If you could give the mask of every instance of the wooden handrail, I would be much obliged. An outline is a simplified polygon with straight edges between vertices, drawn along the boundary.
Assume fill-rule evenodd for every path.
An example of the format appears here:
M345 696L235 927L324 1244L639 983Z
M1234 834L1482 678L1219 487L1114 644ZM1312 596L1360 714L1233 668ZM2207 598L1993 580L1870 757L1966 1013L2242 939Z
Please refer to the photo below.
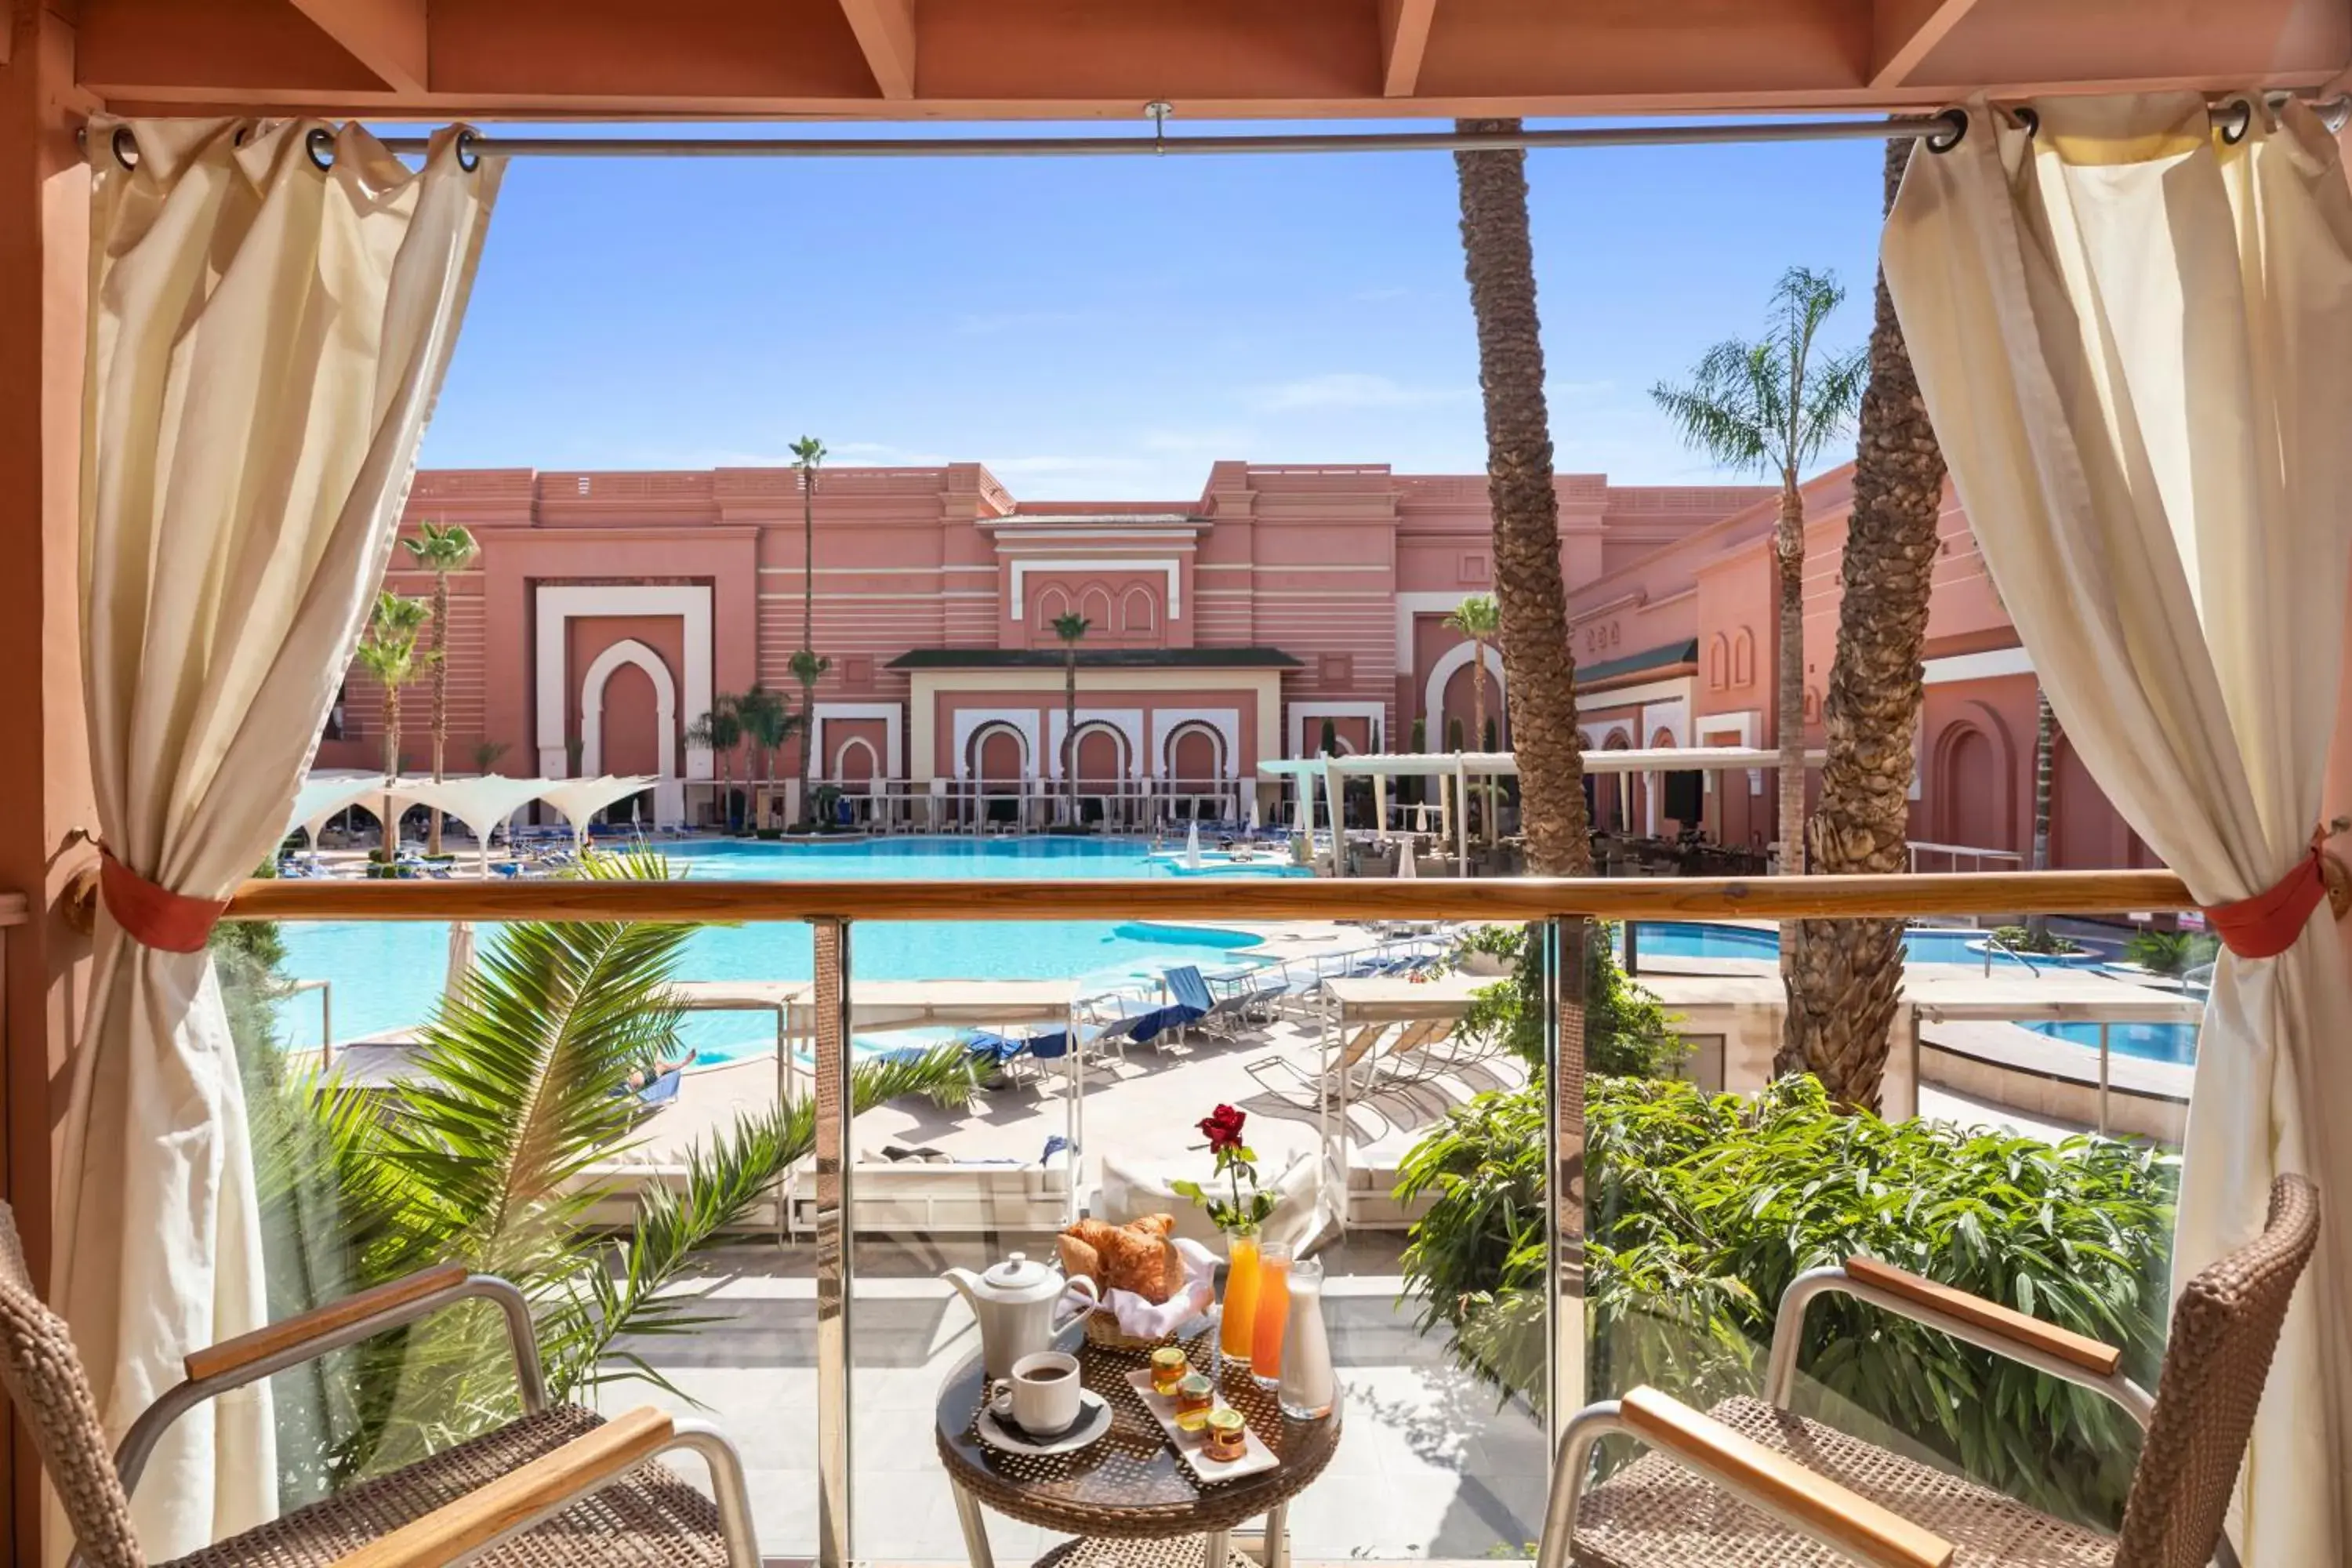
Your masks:
M1143 879L788 881L521 879L512 881L267 879L245 882L226 912L231 920L373 920L783 921L828 917L861 921L1193 920L1255 921L1378 919L1520 921L1560 914L1656 921L1692 917L1781 919L1966 915L2091 914L2194 908L2182 882L2167 870L1709 879L1320 879L1232 876Z

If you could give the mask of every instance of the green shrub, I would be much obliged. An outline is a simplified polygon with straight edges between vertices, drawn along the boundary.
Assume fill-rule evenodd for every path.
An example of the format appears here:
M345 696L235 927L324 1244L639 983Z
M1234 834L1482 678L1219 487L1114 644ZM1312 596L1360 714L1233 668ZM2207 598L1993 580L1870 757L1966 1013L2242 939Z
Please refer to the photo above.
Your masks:
M2174 1159L2137 1143L2078 1136L2056 1144L1981 1130L1836 1113L1811 1078L1778 1081L1759 1097L1703 1096L1687 1084L1613 1079L1590 1083L1587 1146L1591 1232L1586 1247L1591 1387L1615 1391L1648 1383L1703 1406L1731 1393L1755 1393L1781 1290L1801 1271L1865 1253L2125 1349L2126 1373L2152 1387L2164 1335L2165 1269L2178 1176ZM1922 1445L1975 1479L2052 1512L2111 1527L2117 1518L2139 1446L2133 1424L2105 1400L1840 1296L1819 1302L1808 1316L1802 1363L1810 1377L1857 1412Z
M1590 1073L1650 1077L1673 1075L1688 1049L1673 1030L1674 1019L1655 996L1628 978L1615 959L1611 924L1593 921L1585 926L1585 1059ZM1498 958L1512 966L1512 975L1477 993L1458 1028L1466 1037L1482 1044L1498 1042L1532 1067L1546 1059L1542 1004L1546 984L1541 944L1528 941L1528 925L1490 925L1474 929L1462 939L1456 954L1477 952Z
M2019 924L1996 927L1990 934L2000 944L2020 952L2057 955L2081 952L2086 950L2080 943L2050 931Z
M2167 931L2148 930L2137 932L2126 942L2126 954L2129 961L2155 973L2178 976L2213 962L2220 947L2217 938L2187 931Z

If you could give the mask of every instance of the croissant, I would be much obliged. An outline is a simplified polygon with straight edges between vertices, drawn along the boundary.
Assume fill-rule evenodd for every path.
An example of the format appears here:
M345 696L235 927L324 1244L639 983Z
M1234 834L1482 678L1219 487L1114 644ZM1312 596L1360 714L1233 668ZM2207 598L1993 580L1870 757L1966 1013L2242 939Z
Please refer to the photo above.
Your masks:
M1066 1233L1056 1237L1060 1259L1065 1276L1069 1279L1087 1278L1100 1289L1104 1285L1102 1256L1096 1247L1074 1235Z

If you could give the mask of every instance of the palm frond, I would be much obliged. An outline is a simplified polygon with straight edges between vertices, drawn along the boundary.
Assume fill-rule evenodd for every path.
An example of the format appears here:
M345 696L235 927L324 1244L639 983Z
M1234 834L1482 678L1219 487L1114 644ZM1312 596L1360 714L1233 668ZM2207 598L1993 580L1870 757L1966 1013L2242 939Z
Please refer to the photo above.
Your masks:
M1722 467L1741 470L1766 470L1779 467L1778 435L1785 427L1770 343L1727 340L1712 347L1695 369L1689 384L1678 387L1663 382L1652 387L1651 397L1673 422L1684 441Z
M815 1145L815 1103L806 1096L773 1110L744 1118L705 1146L688 1147L685 1179L677 1188L649 1184L642 1194L630 1238L614 1250L613 1266L584 1270L542 1327L551 1388L560 1398L576 1387L627 1378L669 1386L639 1356L612 1352L620 1337L684 1333L709 1321L702 1293L671 1291L695 1252L742 1224L746 1215ZM968 1050L958 1042L919 1054L860 1063L852 1072L851 1097L856 1111L917 1094L950 1110L967 1104L976 1087Z
M1853 427L1869 376L1869 359L1866 345L1828 358L1809 373L1803 413L1801 421L1796 466L1801 469L1810 467L1832 443L1844 437Z

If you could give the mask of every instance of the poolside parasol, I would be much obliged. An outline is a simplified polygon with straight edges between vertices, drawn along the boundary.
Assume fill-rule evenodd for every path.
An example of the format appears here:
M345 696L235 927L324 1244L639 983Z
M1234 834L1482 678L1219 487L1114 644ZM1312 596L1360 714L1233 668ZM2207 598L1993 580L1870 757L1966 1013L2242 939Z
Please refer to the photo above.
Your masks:
M467 978L475 965L475 926L470 921L457 920L450 925L446 972L445 982L445 999L453 1005L462 1000Z
M1184 864L1187 869L1198 871L1202 865L1201 849L1199 823L1196 816L1189 823L1186 839Z

